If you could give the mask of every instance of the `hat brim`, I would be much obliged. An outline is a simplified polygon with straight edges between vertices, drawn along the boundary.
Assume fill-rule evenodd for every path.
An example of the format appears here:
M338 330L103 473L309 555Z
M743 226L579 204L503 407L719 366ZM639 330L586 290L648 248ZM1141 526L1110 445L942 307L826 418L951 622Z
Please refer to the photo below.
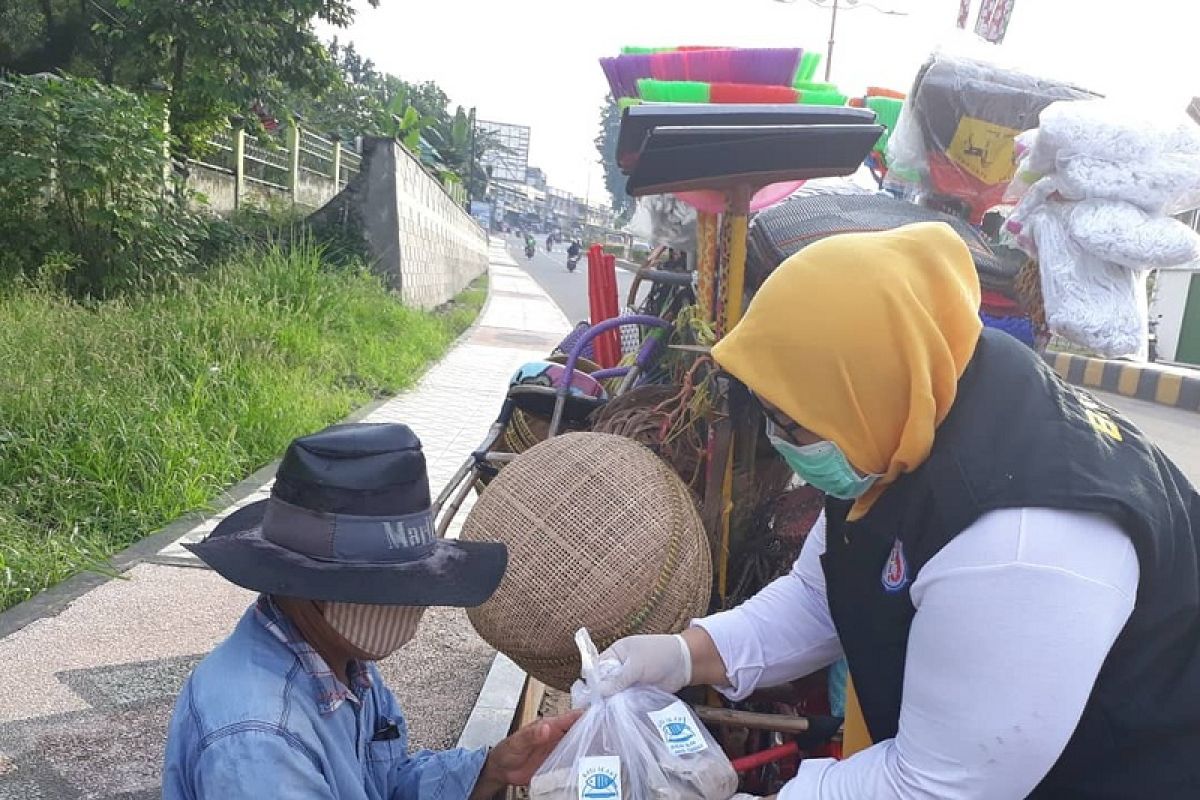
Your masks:
M472 607L483 604L497 589L507 566L507 549L504 544L438 539L430 555L408 562L380 562L358 563L316 559L276 545L263 536L262 523L268 499L245 506L225 519L201 543L184 545L224 578L244 588L265 593L325 601L387 605Z

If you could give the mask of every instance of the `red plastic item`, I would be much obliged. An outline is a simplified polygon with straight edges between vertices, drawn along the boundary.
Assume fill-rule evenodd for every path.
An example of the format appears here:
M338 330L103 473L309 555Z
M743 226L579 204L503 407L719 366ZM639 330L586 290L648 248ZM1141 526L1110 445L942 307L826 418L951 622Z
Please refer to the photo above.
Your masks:
M799 755L798 745L793 741L732 760L731 764L736 772L740 773L750 771L774 762Z
M615 256L604 253L600 244L593 244L588 251L588 287L591 324L595 325L618 316L618 292L615 274ZM593 345L597 363L604 368L611 368L616 366L620 359L619 332L615 329L602 334L595 339Z
M991 209L1003 203L1008 181L989 185L959 167L943 154L930 152L928 159L930 181L937 193L958 199L969 207L969 221L975 225L981 225L984 215Z
M996 316L1019 315L1023 313L1021 306L1014 300L996 292L984 289L981 293L981 307Z
M773 86L731 83L712 83L710 87L710 102L717 104L756 103L777 103L781 104L796 103L799 98L799 93L795 88L784 86Z
M902 92L882 87L876 87L872 86L867 88L866 97L881 97L902 100L906 100L906 94Z

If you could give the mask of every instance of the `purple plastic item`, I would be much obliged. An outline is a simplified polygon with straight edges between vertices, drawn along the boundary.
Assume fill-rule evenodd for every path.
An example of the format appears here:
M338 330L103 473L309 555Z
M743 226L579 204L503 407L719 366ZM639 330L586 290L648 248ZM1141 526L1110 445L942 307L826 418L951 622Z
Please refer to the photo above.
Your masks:
M560 352L564 354L569 354L575 346L586 333L590 327L589 323L580 321L556 348L556 352ZM595 358L592 343L589 341L581 352L581 357L594 361Z
M595 338L601 334L624 325L641 325L668 330L672 327L671 323L658 317L647 315L633 315L625 317L618 317L603 321L589 328L577 342L569 354L565 366L565 375L573 375L578 360L582 352ZM557 432L561 421L563 409L568 389L567 385L558 385L556 392L556 402L548 436L553 437ZM644 360L649 358L658 344L656 340L648 339L643 344L634 366L640 366ZM610 370L602 370L591 374L594 379L601 380L607 377L615 377ZM622 375L627 374L630 368L612 368L626 370Z

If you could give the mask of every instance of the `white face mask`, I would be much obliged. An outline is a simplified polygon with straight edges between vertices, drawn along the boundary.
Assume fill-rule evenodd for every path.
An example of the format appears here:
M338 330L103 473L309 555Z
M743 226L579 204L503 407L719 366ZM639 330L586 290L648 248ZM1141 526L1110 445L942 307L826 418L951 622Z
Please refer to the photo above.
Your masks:
M332 628L345 640L372 660L380 660L396 651L413 638L426 608L419 606L397 606L328 602L323 606L323 616Z

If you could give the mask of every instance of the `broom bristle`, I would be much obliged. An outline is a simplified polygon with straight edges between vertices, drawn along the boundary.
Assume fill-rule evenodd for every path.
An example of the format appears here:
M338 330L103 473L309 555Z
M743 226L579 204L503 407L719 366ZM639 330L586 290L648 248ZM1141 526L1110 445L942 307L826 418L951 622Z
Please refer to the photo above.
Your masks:
M748 84L722 83L711 84L710 95L712 103L736 104L741 103L776 103L781 104L794 103L798 101L799 92L791 87Z
M638 83L638 91L642 100L652 102L705 103L711 102L710 91L710 85L704 82L684 81L663 81L652 79L640 79Z

